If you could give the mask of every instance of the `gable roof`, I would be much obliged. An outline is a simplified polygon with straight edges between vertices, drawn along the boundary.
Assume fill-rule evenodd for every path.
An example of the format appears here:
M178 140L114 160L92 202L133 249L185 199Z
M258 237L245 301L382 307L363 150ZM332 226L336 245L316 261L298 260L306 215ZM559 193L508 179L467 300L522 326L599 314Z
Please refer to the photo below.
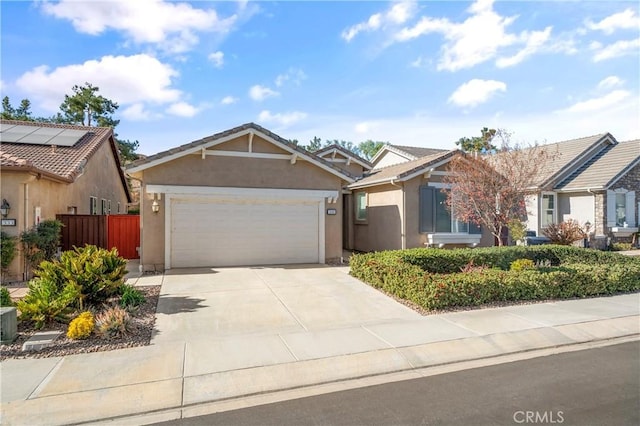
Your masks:
M10 120L2 119L0 123L4 126L20 126L74 130L86 132L77 142L70 146L63 146L41 145L0 141L0 165L2 169L22 171L38 174L50 179L67 183L73 183L83 172L85 164L98 150L105 143L109 144L115 161L119 176L129 202L131 202L131 197L115 143L112 129L107 127L91 127L51 123Z
M315 155L323 158L326 157L326 154L333 154L339 152L345 157L350 158L355 162L367 169L371 169L372 167L371 163L360 156L338 144L332 144L314 152Z
M445 149L440 149L419 147L396 145L386 143L374 156L371 160L371 164L375 164L379 158L383 155L385 151L389 151L397 154L409 160L415 160L419 158L432 155L443 152L449 151Z
M555 189L562 191L569 191L603 189L607 189L628 172L631 168L640 163L640 139L627 141L607 146L586 162L574 172L557 185Z
M349 188L358 188L389 183L393 181L405 181L413 178L425 172L429 169L437 167L449 161L455 155L461 151L452 149L451 151L442 151L410 161L401 163L378 169L373 170L362 178L349 186Z
M202 150L214 145L235 139L239 136L247 135L252 133L259 134L261 137L279 147L306 160L327 171L349 182L353 182L356 177L347 171L340 168L320 157L303 149L274 133L252 122L250 122L222 132L217 133L177 147L137 160L125 167L130 172L138 172L170 161L184 156L197 153Z
M609 145L618 143L611 134L606 133L543 145L539 146L545 149L553 158L549 159L540 170L536 179L538 187L546 187L555 183L565 178L567 174L572 172L578 167Z

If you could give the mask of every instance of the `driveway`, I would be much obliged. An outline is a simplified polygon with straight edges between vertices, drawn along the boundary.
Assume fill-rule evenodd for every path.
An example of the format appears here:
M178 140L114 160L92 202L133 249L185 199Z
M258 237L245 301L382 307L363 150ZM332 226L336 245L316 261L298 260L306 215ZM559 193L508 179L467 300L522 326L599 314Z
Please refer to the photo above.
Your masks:
M421 318L419 314L348 275L348 268L316 265L186 269L169 270L164 277L156 317L156 328L151 344L186 343L187 355L208 359L209 363L200 369L193 364L198 360L192 360L193 374L263 365L326 357L389 348L389 344L371 332L369 326L417 320Z

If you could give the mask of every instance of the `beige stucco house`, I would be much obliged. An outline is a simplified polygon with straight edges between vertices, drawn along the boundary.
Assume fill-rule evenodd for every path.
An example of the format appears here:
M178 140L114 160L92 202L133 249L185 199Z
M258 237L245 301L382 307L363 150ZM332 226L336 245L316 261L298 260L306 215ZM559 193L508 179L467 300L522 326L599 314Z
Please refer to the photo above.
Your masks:
M355 182L348 186L354 201L354 249L362 251L373 251L422 247L475 247L481 245L492 245L492 238L488 235L483 235L479 227L473 224L459 221L447 209L444 202L446 198L446 185L441 182L447 173L447 164L460 151L401 146L386 144L372 160L372 170Z
M337 165L338 153L329 160L310 153L256 124L249 123L151 156L127 166L128 174L141 182L141 265L144 270L164 270L169 268L297 263L322 263L343 257L343 188L357 177Z
M4 120L0 120L0 151L1 197L10 207L8 214L2 218L2 231L15 236L44 220L55 219L57 214L93 214L126 213L127 203L131 201L125 176L121 167L112 129L106 128ZM25 268L24 260L19 254L10 265L7 280L19 280L24 278Z
M591 243L594 247L604 248L610 241L628 241L632 234L638 231L638 221L640 206L637 196L640 192L640 140L619 142L608 133L550 144L544 146L552 156L542 171L537 188L537 193L529 198L529 215L527 219L527 228L540 234L547 225L572 219L589 228Z

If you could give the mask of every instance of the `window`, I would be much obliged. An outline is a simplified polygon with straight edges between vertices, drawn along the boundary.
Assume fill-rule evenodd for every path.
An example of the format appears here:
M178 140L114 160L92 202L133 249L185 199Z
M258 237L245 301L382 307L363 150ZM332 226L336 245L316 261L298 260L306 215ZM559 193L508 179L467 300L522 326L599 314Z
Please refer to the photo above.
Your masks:
M107 213L107 203L105 199L102 199L101 202L101 213L102 215L106 215Z
M77 207L75 206L68 206L67 209L67 214L71 214L73 215L77 214Z
M97 211L97 197L92 197L94 196L90 197L90 203L89 214L94 215L98 214Z
M440 233L471 233L476 234L481 233L479 227L456 219L454 210L453 215L446 205L447 194L446 190L428 186L422 186L420 189L419 210L419 221L420 219L419 229L421 233L429 233L433 232Z
M363 222L367 220L367 196L366 192L359 192L355 194L355 201L356 205L355 212L355 217L356 221Z
M555 223L556 201L556 194L552 193L542 193L541 204L540 224L543 229L550 225Z
M117 213L120 214L121 212L121 206L120 202L117 202Z
M607 227L626 227L633 228L637 226L636 221L635 202L636 204L635 191L628 191L624 189L608 190L607 193Z
M624 227L627 222L626 219L626 194L618 193L615 196L615 220L616 226Z
M108 214L111 214L111 200L108 200L107 205L107 210Z

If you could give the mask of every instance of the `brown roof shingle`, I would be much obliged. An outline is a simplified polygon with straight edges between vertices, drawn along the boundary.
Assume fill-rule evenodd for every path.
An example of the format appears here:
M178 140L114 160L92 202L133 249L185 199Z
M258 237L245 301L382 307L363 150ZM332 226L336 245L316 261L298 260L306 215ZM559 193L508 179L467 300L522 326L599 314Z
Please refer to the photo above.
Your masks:
M408 154L416 159L427 156L430 156L439 153L445 152L449 151L445 149L440 149L410 146L394 145L389 144L389 146L397 149L398 150Z
M410 161L374 170L367 174L361 179L348 186L351 187L357 187L373 185L378 183L384 183L393 180L401 180L421 170L426 169L438 163L451 157L461 151L457 150L441 151Z

